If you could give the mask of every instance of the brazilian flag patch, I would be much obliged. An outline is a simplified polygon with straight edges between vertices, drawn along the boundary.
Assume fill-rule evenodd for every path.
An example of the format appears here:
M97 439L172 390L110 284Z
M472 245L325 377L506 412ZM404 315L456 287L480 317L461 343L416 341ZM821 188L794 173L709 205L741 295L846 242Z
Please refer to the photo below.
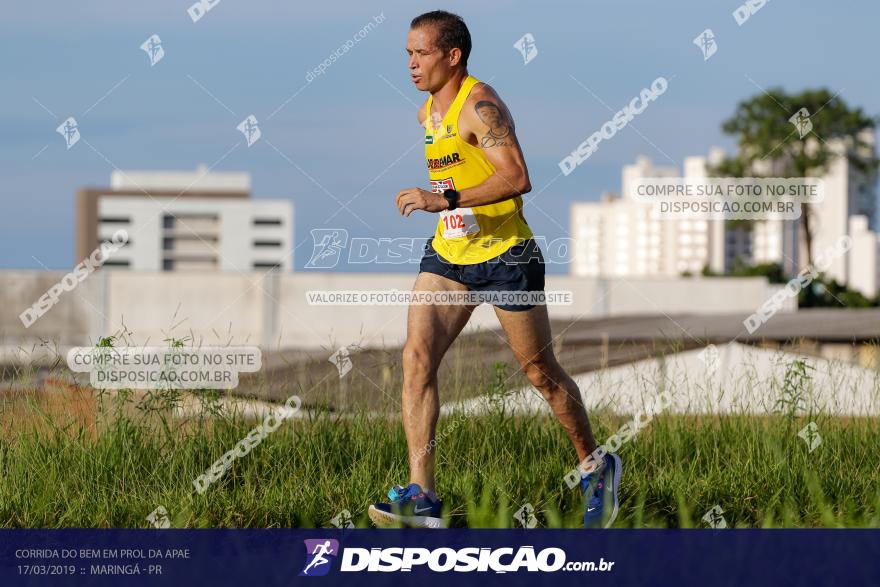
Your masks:
M433 135L426 135L425 138L425 144L433 144Z

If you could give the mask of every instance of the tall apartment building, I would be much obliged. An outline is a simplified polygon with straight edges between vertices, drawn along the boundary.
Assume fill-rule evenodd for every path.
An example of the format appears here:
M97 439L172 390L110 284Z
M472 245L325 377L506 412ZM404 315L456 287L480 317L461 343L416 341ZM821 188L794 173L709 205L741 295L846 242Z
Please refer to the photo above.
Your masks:
M114 171L109 188L85 188L78 190L76 205L76 259L82 260L121 227L127 231L130 240L103 266L135 270L160 271L212 270L229 271L257 271L275 268L289 272L293 266L293 206L289 200L250 199L250 174L241 172L210 172L201 166L194 172L148 171Z
M813 260L835 249L839 240L845 236L853 237L853 248L844 255L828 257L830 262L824 273L829 278L848 285L870 297L876 295L880 282L877 277L878 269L877 262L878 236L876 180L856 168L848 157L846 144L838 139L830 139L826 142L831 151L837 154L822 177L825 188L824 200L811 205L810 222ZM787 275L795 275L807 265L806 243L801 232L801 220L779 220L773 218L754 223L751 238L753 250L751 263L779 262ZM875 148L875 134L867 131L863 137L872 153ZM765 167L759 170L761 174L768 174L773 163L767 162Z
M573 257L572 272L576 275L605 276L677 276L685 272L698 273L707 265L711 266L714 252L724 244L718 242L717 234L722 230L720 222L700 219L661 219L659 211L651 204L634 200L631 185L638 179L650 177L680 177L680 171L674 167L655 167L648 157L639 157L634 165L624 166L622 173L622 196L606 192L600 202L578 202L571 206L571 233L575 241ZM705 176L705 159L695 157L685 160L685 173Z
M847 255L848 286L862 293L868 297L875 297L880 291L880 235L869 229L868 218L862 214L850 217L850 235L852 239L852 248Z
M637 179L651 177L680 177L676 167L655 167L648 157L639 157L635 164L625 166L622 171L622 196L605 193L599 202L577 202L571 206L571 234L574 239L572 273L576 275L605 276L678 276L685 272L697 273L707 266L716 273L728 273L738 261L745 264L779 263L787 275L793 276L806 264L806 258L800 233L800 220L787 220L772 216L744 226L718 220L661 219L652 205L633 199L631 186ZM812 205L813 257L832 247L842 236L853 237L853 248L844 255L833 259L825 274L873 298L880 290L880 237L877 233L877 187L845 157L837 157L824 175L825 195L823 202ZM712 149L707 157L687 157L681 178L707 177L707 167L724 157L721 149ZM842 142L829 141L833 148L845 155ZM873 144L873 134L866 138Z
M872 181L854 166L846 156L839 156L832 161L828 173L824 176L826 191L824 201L813 206L815 213L811 216L812 222L813 244L812 248L814 256L823 251L833 248L838 239L844 235L854 236L853 229L860 232L867 230L876 235L878 228L876 215L877 211L877 201L876 180ZM853 279L861 283L867 283L866 278L871 272L867 267L867 260L851 259L853 253L834 259L826 273L841 283L850 283ZM828 140L829 147L840 155L846 155L846 148L840 140ZM872 145L871 150L874 151L874 133L866 133L865 139Z

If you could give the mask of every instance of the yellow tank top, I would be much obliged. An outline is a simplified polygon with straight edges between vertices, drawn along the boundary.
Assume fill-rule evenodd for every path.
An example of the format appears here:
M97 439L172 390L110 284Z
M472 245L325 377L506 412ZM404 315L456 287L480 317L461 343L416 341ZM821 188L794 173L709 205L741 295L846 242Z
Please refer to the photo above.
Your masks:
M440 212L433 244L439 255L451 263L465 265L480 263L498 256L523 240L532 238L532 233L523 215L522 197L517 196L501 202ZM438 127L431 115L432 95L427 99L426 110L425 152L432 192L441 193L446 189L463 190L480 184L494 173L495 169L479 147L470 144L459 135L458 128L459 114L471 90L480 81L469 75L463 83L454 101Z

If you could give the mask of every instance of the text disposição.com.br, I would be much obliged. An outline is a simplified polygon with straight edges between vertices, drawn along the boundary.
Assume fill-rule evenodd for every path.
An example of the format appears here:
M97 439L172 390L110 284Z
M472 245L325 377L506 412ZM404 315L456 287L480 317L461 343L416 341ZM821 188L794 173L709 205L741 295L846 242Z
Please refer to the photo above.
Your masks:
M567 561L565 551L559 548L545 548L536 552L533 546L522 546L518 548L503 547L499 548L477 547L452 548L444 547L431 549L415 547L364 548L348 547L343 549L340 572L406 572L421 564L433 572L487 572L504 573L521 571L542 572L570 571L591 572L610 572L615 563L601 558L597 561Z

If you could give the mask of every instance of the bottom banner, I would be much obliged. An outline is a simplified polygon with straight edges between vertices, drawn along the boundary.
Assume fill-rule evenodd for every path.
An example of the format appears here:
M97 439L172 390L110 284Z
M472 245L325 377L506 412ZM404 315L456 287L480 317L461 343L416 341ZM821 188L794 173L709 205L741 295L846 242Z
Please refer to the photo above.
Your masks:
M89 529L30 530L0 530L0 585L213 585L288 585L313 583L372 585L400 584L400 580L418 580L419 585L506 585L558 584L560 580L592 585L727 585L838 584L845 580L857 585L880 585L880 530L484 530L234 529L169 530Z

